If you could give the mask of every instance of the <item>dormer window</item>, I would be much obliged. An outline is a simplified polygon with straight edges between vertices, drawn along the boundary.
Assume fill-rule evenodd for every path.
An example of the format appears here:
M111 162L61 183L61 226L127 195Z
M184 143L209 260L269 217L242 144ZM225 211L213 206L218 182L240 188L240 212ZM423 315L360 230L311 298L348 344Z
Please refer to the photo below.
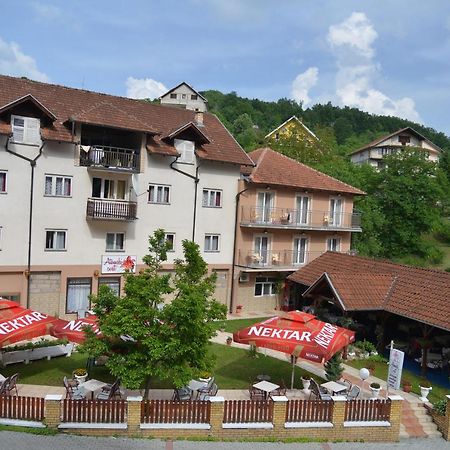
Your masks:
M194 164L195 160L195 155L194 151L195 149L195 145L193 141L178 139L174 139L174 144L176 149L180 155L177 161L178 162L189 164Z
M25 117L21 116L17 116L11 115L11 121L13 137L13 142L34 145L38 145L41 143L40 130L40 120L35 118Z

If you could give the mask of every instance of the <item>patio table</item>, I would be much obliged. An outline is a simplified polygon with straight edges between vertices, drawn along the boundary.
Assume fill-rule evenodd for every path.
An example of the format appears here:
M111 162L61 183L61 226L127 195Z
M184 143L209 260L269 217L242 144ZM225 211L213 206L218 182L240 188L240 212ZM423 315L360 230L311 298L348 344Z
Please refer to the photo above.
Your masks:
M253 387L262 391L265 393L265 394L266 399L268 395L272 392L278 389L279 389L280 386L274 383L267 381L261 381L253 385Z
M78 385L78 387L83 389L88 392L91 392L91 398L92 400L94 396L94 392L99 390L108 384L95 379L92 379Z
M320 385L322 387L332 394L339 394L343 393L347 390L346 386L338 382L333 381L329 381Z

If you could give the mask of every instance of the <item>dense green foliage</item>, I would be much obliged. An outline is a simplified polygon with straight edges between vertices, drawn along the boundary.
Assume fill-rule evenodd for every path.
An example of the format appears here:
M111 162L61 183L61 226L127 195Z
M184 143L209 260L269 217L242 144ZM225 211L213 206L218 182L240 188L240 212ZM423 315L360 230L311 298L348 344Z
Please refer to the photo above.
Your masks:
M340 380L344 371L344 367L342 363L343 363L340 351L334 355L327 361L324 364L325 376L328 381L336 381Z
M362 213L362 232L353 235L353 247L362 255L383 257L418 265L439 264L443 258L443 253L429 237L434 234L442 242L450 242L450 225L443 219L450 214L450 139L443 133L400 118L374 115L363 112L355 108L340 108L330 104L316 105L304 110L301 105L291 100L281 99L276 102L267 102L240 98L235 93L223 94L217 91L207 91L203 93L208 99L210 110L220 118L246 150L266 145L298 161L306 164L364 191L367 195L355 199L355 209ZM348 155L354 150L381 136L408 126L412 127L443 149L439 166L424 159L424 153L413 149L386 157L387 168L379 173L368 165L357 166L351 163ZM299 138L294 134L277 142L266 142L263 137L293 115L298 116L320 139L312 143Z
M169 381L178 387L185 385L193 378L197 378L200 373L211 370L215 362L208 355L209 340L215 333L214 320L224 320L226 313L225 306L212 299L215 285L215 273L207 277L207 264L200 256L198 244L188 241L182 242L185 261L179 260L175 261L175 274L172 280L170 275L160 275L161 262L165 261L169 243L164 238L164 230L157 230L149 239L149 254L142 259L148 267L137 274L125 273L124 297L117 297L109 287L102 286L97 296L91 296L102 336L98 337L90 329L86 329L87 341L82 348L93 356L108 355L106 366L128 388L137 389L145 385L145 396L147 396L152 377ZM169 304L163 305L164 297L172 293L173 299Z

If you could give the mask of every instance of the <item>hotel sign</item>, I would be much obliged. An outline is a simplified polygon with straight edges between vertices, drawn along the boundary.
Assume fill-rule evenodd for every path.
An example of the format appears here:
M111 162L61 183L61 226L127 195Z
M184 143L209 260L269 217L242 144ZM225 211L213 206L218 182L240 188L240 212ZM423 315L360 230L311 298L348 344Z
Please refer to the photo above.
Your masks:
M137 257L128 255L102 255L102 274L119 274L124 273L127 271L135 273L136 271L136 263Z

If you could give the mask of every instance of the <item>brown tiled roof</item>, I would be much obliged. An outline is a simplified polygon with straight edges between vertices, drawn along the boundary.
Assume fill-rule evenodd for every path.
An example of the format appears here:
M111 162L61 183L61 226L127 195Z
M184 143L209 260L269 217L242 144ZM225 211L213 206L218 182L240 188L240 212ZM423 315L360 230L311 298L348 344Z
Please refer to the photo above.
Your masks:
M70 120L73 119L81 122L144 132L150 134L167 135L172 131L190 122L195 122L195 111L154 104L145 101L132 99L33 81L27 79L4 76L0 76L0 108L26 95L31 95L54 114L57 118L51 127L43 128L42 134L45 139L66 142L72 142ZM197 154L204 159L243 165L253 165L251 160L226 129L217 117L209 113L204 113L203 121L205 134L210 139L210 143L206 143L197 150ZM156 136L149 140L150 152L168 155L177 154L171 144L162 141ZM9 124L0 120L0 134L11 134L11 128Z
M306 189L319 190L346 193L356 195L363 195L364 192L347 184L296 161L269 148L260 148L248 154L257 166L250 171L246 168L240 170L246 175L250 174L250 181L257 184L274 185Z
M410 127L405 127L387 135L385 135L372 141L360 148L350 153L352 155L364 150L369 149L376 146L382 142L400 133L409 132L416 135L419 139L427 141L431 145L438 151L442 151L440 147L439 147L428 139L412 128Z
M350 310L355 305L360 309L364 309L364 304L369 303L376 308L391 278L391 283L387 290L382 309L392 313L406 317L450 331L450 273L443 271L413 267L394 263L384 260L379 260L328 251L288 277L291 280L309 286L313 285L325 272L329 273L340 288L341 299ZM364 299L355 299L355 296L364 296ZM379 275L385 276L384 280ZM366 277L363 283L363 276Z

